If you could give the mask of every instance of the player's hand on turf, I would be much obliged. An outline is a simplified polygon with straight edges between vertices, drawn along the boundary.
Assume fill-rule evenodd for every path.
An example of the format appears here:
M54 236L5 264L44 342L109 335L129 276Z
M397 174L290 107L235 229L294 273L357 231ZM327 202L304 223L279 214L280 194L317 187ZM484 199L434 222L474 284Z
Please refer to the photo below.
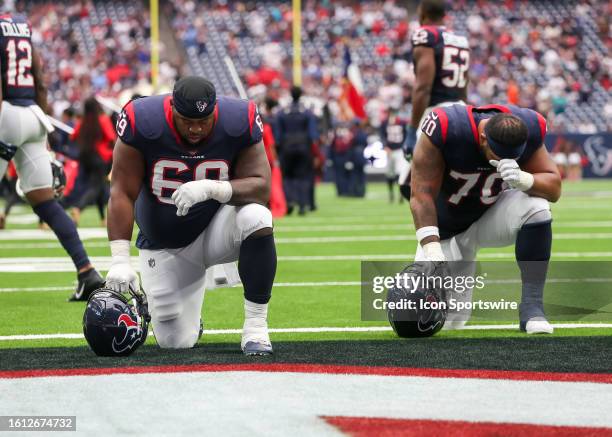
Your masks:
M411 162L414 149L416 142L416 137L417 129L412 126L406 126L406 136L404 141L402 145L402 151L403 149L405 159L409 162Z
M489 163L493 166L497 168L497 172L501 175L502 179L512 188L523 191L527 191L533 186L534 178L532 174L522 171L516 161L512 159L503 159L501 160L490 160Z
M139 282L137 273L131 265L129 259L126 261L113 261L106 277L106 287L121 293L127 292L130 287L134 290L139 290Z

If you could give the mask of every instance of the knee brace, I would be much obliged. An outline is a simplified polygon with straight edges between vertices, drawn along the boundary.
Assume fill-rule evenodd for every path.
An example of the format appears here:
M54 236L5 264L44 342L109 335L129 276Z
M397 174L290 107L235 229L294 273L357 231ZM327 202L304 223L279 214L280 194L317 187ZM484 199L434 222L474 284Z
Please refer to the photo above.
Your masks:
M254 232L264 228L272 228L273 224L272 215L270 210L264 206L256 203L251 203L239 208L236 214L236 225L241 235L241 240L243 241Z

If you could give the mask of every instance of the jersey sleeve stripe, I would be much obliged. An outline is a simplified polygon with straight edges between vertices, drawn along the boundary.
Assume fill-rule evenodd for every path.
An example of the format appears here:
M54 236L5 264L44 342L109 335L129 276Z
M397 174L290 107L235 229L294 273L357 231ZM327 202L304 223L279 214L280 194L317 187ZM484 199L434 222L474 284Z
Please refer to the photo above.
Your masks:
M252 136L253 132L253 128L255 116L256 109L255 104L253 101L249 101L248 108L248 119L249 123L250 135Z
M542 142L543 142L546 135L547 129L547 123L545 119L540 113L536 112L537 118L539 123L541 136Z
M129 102L125 107L125 111L128 119L130 123L130 125L132 132L135 132L135 114L133 106L133 102Z
M448 119L447 115L443 109L436 109L434 110L439 119L440 123L442 140L442 144L446 143L448 128Z
M470 105L466 107L467 111L468 118L470 122L471 128L476 144L480 144L477 127L473 116L473 111L474 107Z

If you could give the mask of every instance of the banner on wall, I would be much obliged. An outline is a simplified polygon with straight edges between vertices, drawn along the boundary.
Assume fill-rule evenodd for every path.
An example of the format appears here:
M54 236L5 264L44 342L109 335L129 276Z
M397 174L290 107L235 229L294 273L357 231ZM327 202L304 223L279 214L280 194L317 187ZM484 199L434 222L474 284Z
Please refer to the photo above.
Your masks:
M548 150L552 153L579 153L582 159L581 160L583 168L583 177L588 178L612 178L612 133L582 134L577 134L569 133L567 134L547 134L545 142Z

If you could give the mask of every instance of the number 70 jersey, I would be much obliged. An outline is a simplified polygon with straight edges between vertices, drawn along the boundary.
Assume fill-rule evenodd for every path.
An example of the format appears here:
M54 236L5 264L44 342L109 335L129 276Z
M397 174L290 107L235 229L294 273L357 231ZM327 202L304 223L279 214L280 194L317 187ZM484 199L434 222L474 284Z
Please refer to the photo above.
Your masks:
M31 73L32 59L31 27L25 16L17 14L13 15L3 13L0 17L0 58L2 85L2 98L16 106L29 106L35 104L35 87L34 78Z
M462 100L464 91L468 83L468 71L470 63L470 51L467 38L453 33L444 26L421 26L412 35L412 47L428 47L433 49L436 67L434 80L432 87L429 106L434 106L444 102L453 102Z
M543 116L533 110L510 105L492 105L477 107L458 104L449 106L436 108L427 115L420 127L421 131L440 151L444 159L445 167L442 185L436 201L438 224L441 239L447 239L464 231L484 214L496 201L501 191L507 188L495 168L491 166L481 150L478 126L481 121L491 117L498 113L509 113L523 120L528 129L528 136L525 150L517 162L522 167L543 144L546 132L546 122Z

